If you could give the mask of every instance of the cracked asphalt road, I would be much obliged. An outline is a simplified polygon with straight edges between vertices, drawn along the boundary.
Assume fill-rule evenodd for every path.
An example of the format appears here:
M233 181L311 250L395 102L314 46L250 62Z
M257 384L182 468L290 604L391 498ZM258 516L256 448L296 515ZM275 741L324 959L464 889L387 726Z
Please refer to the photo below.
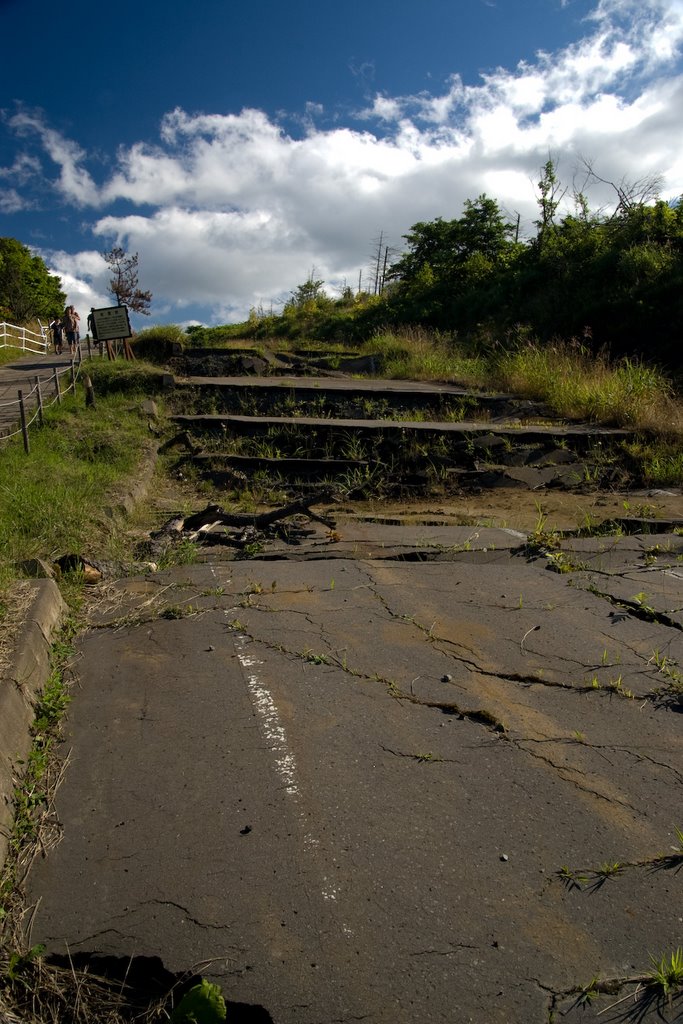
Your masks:
M174 973L216 957L203 974L220 983L228 1000L262 1006L278 1024L364 1020L380 1022L546 1022L559 1011L567 1021L615 1020L626 1004L605 1008L633 992L642 1021L660 1019L624 979L644 974L657 957L682 944L683 926L678 828L682 827L683 717L675 686L683 663L681 537L657 538L661 551L654 562L643 538L606 538L567 545L567 555L584 567L567 573L547 571L553 559L524 556L512 531L482 529L464 543L449 535L401 527L400 536L363 524L344 527L335 545L321 532L293 559L276 546L255 561L224 561L218 552L201 564L104 586L78 644L77 679L66 741L72 759L56 801L64 838L31 871L31 896L39 901L31 936L52 951L120 956L157 956ZM620 980L582 1009L576 998L594 976ZM427 561L396 560L421 551Z

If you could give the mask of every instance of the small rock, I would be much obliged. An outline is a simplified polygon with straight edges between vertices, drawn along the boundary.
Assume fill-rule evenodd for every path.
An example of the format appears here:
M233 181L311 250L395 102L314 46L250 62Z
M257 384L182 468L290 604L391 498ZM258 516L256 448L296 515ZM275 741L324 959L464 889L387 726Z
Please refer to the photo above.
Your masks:
M240 834L242 835L246 835L248 834L252 831L252 827L250 825L246 825L241 829L240 830Z
M142 402L141 411L145 416L149 417L153 420L157 420L159 415L156 403L153 399L147 399Z
M509 860L509 856L507 854L503 854L500 856L500 860L504 862L506 862Z
M444 682L448 682L452 681L452 675L451 675L447 673L443 675L442 674L441 681Z
M215 649L214 645L209 645L206 650L209 652L211 652L215 650Z

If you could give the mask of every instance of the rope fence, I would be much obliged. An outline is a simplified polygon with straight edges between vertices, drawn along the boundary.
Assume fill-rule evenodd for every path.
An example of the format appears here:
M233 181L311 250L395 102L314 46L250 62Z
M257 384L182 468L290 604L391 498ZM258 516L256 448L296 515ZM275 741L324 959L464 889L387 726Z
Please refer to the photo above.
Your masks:
M5 379L0 382L0 400L16 389L17 398L0 401L0 444L22 434L26 453L30 453L29 428L36 423L43 424L45 410L61 403L65 395L71 392L76 393L76 383L80 376L82 358L79 346L77 357L62 369L54 367L50 375L42 377L38 374L31 377L28 374ZM64 387L62 380L65 376L69 378ZM23 391L27 385L31 388L28 392ZM3 429L3 422L10 425Z

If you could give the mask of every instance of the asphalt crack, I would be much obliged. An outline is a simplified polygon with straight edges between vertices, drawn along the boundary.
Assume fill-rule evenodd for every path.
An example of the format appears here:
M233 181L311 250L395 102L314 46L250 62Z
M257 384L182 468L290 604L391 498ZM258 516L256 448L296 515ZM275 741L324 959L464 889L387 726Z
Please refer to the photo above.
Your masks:
M631 804L612 795L609 796L587 785L582 785L579 780L570 775L584 776L586 773L574 767L559 765L550 758L525 748L522 744L533 741L525 740L516 740L508 738L515 748L528 755L542 761L555 770L561 779L581 791L605 801L610 804L615 803L639 815L643 812Z
M156 905L164 907L171 907L183 914L186 920L202 929L220 931L232 930L232 924L218 924L202 921L192 915L188 909L182 905L171 900L152 899L143 902L137 906L141 907ZM245 952L237 947L233 947L235 952Z
M626 598L618 598L612 594L598 590L595 585L591 584L583 588L592 594L605 600L615 607L622 608L631 616L650 623L655 622L668 628L683 632L683 625L674 619L666 612L658 611L650 605Z

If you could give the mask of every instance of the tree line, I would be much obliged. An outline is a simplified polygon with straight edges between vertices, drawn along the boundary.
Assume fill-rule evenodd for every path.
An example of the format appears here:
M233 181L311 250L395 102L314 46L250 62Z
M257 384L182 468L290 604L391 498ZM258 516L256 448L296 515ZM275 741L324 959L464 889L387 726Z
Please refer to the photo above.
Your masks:
M566 193L558 179L552 159L543 166L538 187L538 216L533 237L521 242L518 224L505 215L496 200L484 194L465 202L462 217L415 223L407 234L404 253L387 268L381 294L355 293L347 287L339 299L331 299L320 280L310 279L293 292L279 317L255 309L242 332L258 336L281 335L361 340L379 329L418 325L433 328L484 347L524 340L580 339L588 349L607 349L614 355L645 355L678 372L681 367L680 345L683 332L683 202L665 202L656 197L656 179L614 185L616 204L612 211L591 211L585 195L577 190L570 198L571 213L557 215Z

